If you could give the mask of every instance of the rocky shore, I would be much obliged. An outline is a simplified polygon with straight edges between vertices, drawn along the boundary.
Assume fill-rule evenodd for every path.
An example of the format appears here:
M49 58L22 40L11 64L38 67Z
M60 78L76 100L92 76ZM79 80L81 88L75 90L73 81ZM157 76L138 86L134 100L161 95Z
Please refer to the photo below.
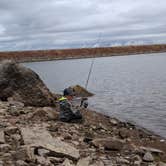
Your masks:
M26 166L30 165L34 166L38 165L45 166L52 166L56 165L63 166L126 166L130 165L133 166L165 166L164 162L166 162L166 142L161 138L144 132L133 125L128 123L121 122L116 119L108 117L90 110L81 110L84 117L84 121L80 123L64 123L59 121L58 118L59 110L55 107L25 107L23 103L17 102L0 102L0 165L7 166Z
M122 122L114 118L109 117L88 109L81 109L84 119L82 122L72 123L65 123L58 120L59 111L58 104L53 104L52 100L56 99L56 95L53 94L47 89L38 76L36 77L36 81L32 81L36 75L34 72L19 65L12 62L6 62L0 65L0 87L1 93L0 110L0 166L166 166L166 141L162 138L146 132L129 123ZM12 66L12 75L8 76L8 74ZM3 98L4 93L8 91L8 95ZM22 86L28 84L30 85L23 88ZM12 89L16 92L11 93ZM32 98L33 94L36 96Z

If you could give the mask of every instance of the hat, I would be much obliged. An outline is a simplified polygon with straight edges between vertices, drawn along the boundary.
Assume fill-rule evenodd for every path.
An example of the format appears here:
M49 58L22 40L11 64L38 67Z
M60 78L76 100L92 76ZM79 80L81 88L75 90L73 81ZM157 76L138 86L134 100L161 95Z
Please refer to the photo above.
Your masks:
M75 94L73 88L69 87L70 88L65 88L63 92L63 95L66 96L74 96Z

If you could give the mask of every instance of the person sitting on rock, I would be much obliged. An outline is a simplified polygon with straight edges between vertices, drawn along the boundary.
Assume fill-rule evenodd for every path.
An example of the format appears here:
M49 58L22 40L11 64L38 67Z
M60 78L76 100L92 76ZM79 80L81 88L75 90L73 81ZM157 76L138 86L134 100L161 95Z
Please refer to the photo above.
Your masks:
M70 89L68 89L66 88L63 93L63 97L62 97L59 99L60 111L59 119L64 122L74 122L76 120L80 120L82 119L82 115L79 110L75 110L75 109L70 102L71 99L72 101L74 94L74 92Z

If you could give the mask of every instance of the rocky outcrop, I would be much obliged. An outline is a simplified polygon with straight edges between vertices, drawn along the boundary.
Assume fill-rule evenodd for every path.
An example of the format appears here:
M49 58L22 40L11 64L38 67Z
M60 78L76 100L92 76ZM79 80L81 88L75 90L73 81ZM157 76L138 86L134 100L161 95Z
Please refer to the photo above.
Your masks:
M95 94L93 94L85 89L85 88L79 85L74 85L76 86L71 86L71 89L72 87L74 91L76 96L81 97L90 97L94 95Z
M8 100L9 98L13 100L22 102L24 105L29 106L50 106L54 105L54 98L52 94L48 89L43 82L35 72L23 66L12 61L3 61L0 65L0 89L1 93L0 94L0 99L4 101Z

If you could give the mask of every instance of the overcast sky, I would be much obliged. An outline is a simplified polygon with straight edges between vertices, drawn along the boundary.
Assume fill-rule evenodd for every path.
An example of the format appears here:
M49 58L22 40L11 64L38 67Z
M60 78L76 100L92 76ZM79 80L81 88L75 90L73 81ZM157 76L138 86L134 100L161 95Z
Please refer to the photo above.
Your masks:
M136 44L162 43L166 43L166 0L0 0L0 51L7 50L41 49L54 48L86 47L93 47L106 44L107 46L125 44L131 44L132 42Z

